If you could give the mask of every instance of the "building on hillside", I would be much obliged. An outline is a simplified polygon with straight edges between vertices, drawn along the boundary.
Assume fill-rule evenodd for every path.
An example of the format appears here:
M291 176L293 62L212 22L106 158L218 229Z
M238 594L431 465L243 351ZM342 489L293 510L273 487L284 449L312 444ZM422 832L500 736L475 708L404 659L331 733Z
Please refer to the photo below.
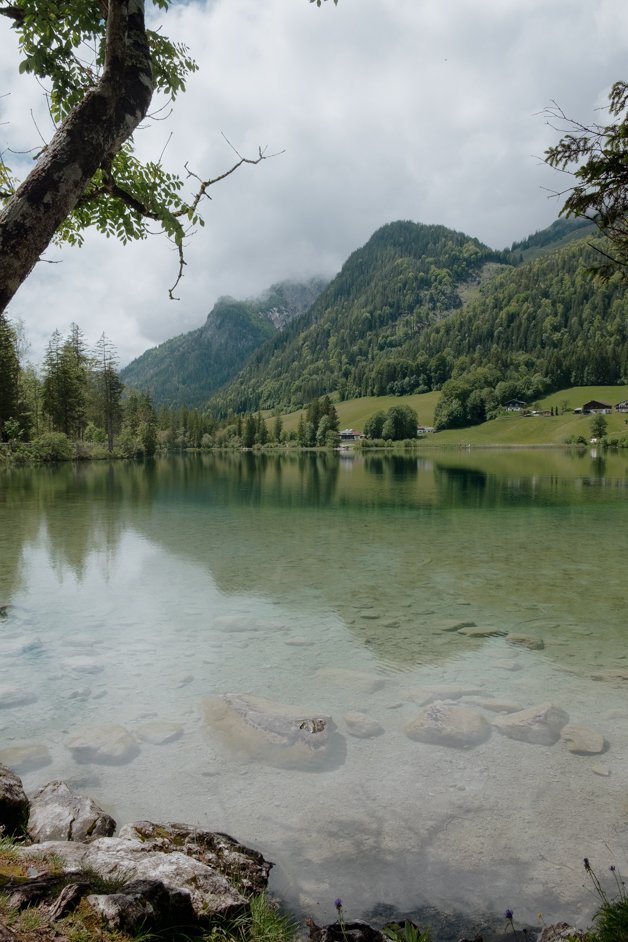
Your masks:
M525 409L527 404L523 400L514 399L505 403L504 409L509 412L520 412Z
M628 412L628 399L621 401L615 405L615 412Z
M349 428L339 431L341 442L354 441L362 439L363 435L359 431Z
M583 405L581 409L582 413L587 414L610 414L612 411L612 405L595 400L591 400Z
M417 435L422 435L432 433L434 432L434 427L422 426L417 426Z

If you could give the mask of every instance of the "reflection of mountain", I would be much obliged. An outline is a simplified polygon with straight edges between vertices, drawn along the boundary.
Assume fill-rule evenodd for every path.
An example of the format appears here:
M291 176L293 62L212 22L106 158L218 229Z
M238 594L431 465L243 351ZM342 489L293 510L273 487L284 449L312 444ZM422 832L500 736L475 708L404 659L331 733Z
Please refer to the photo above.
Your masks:
M586 578L575 578L589 572L590 534L605 526L605 590L596 594L596 619L613 624L613 593L607 584L623 558L614 517L624 497L625 458L608 454L605 468L593 467L592 457L576 458L566 453L462 453L454 451L425 458L407 455L340 456L336 454L267 455L220 453L168 458L149 465L118 463L24 471L9 481L2 498L8 524L1 531L0 605L9 602L18 585L23 548L43 541L58 574L68 567L81 582L90 558L107 561L116 557L124 529L132 529L151 544L209 574L223 594L275 598L306 632L316 632L321 613L335 613L378 656L400 664L452 656L452 638L438 627L457 619L491 622L502 617L505 585L511 600L527 599L534 584L534 605L545 605L555 621L574 619L577 607L590 604ZM184 582L171 590L183 605L190 590ZM605 484L601 487L584 487L587 480ZM567 579L570 592L556 590Z
M488 453L472 459L455 452L426 460L408 456L366 456L347 461L334 455L246 456L223 454L170 460L159 467L159 490L152 515L138 514L132 522L150 540L210 571L219 589L228 594L252 593L278 599L300 621L321 611L334 612L379 656L400 665L452 656L452 637L438 627L451 620L501 621L506 584L511 599L526 599L533 584L535 604L562 609L551 617L569 620L583 601L584 583L557 597L557 580L582 569L582 513L589 513L591 490L579 486L582 463L566 454L533 456L528 466L521 453L513 453L506 462L511 471L492 471L491 461L501 462L505 456ZM609 514L623 494L608 487L599 495ZM618 457L606 476L623 480L626 462ZM556 516L561 523L546 540L543 520ZM162 504L171 521L166 526L159 512ZM534 505L542 510L543 516L529 512ZM176 526L169 513L177 506ZM465 459L478 466L464 469Z

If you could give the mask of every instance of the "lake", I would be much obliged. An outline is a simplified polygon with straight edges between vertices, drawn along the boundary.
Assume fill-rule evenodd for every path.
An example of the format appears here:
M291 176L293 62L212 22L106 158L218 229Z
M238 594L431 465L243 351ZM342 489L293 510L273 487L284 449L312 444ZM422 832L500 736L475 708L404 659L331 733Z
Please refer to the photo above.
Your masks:
M596 906L581 865L585 855L602 874L612 862L628 870L628 653L627 648L628 455L557 450L427 451L413 456L341 453L288 455L204 454L140 462L7 470L0 477L0 760L18 769L29 792L58 777L99 801L119 822L176 820L230 833L276 862L271 886L295 910L321 923L334 920L334 898L342 897L347 918L416 912L430 906L481 923L485 915L513 908L517 920L587 919ZM273 716L286 705L304 717L325 717L331 740L313 757L242 724L232 707L239 702ZM443 717L463 717L462 739L446 746L417 731L416 720L427 713L437 728ZM507 725L520 709L553 707L528 742Z

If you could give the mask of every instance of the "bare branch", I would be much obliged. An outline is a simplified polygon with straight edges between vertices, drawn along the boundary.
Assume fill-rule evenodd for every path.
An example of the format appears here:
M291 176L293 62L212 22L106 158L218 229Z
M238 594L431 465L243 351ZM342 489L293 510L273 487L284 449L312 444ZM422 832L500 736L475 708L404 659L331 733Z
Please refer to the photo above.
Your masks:
M173 215L183 215L195 212L202 198L207 195L207 190L213 185L225 179L239 169L242 165L246 164L254 166L265 160L282 155L285 150L270 154L265 154L266 148L259 147L257 158L248 158L241 156L224 134L222 136L239 158L237 162L229 169L218 176L204 181L196 174L190 170L187 163L184 166L189 178L193 178L199 181L199 187L195 196L190 205L183 210L177 212Z

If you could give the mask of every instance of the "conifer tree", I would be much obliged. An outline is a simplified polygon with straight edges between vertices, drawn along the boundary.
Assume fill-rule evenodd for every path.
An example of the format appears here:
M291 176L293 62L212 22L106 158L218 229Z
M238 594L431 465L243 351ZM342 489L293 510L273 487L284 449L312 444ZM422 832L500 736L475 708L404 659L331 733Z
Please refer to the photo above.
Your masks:
M20 368L15 330L5 316L0 311L0 441L6 441L5 424L10 418L17 419L19 408L19 388Z

